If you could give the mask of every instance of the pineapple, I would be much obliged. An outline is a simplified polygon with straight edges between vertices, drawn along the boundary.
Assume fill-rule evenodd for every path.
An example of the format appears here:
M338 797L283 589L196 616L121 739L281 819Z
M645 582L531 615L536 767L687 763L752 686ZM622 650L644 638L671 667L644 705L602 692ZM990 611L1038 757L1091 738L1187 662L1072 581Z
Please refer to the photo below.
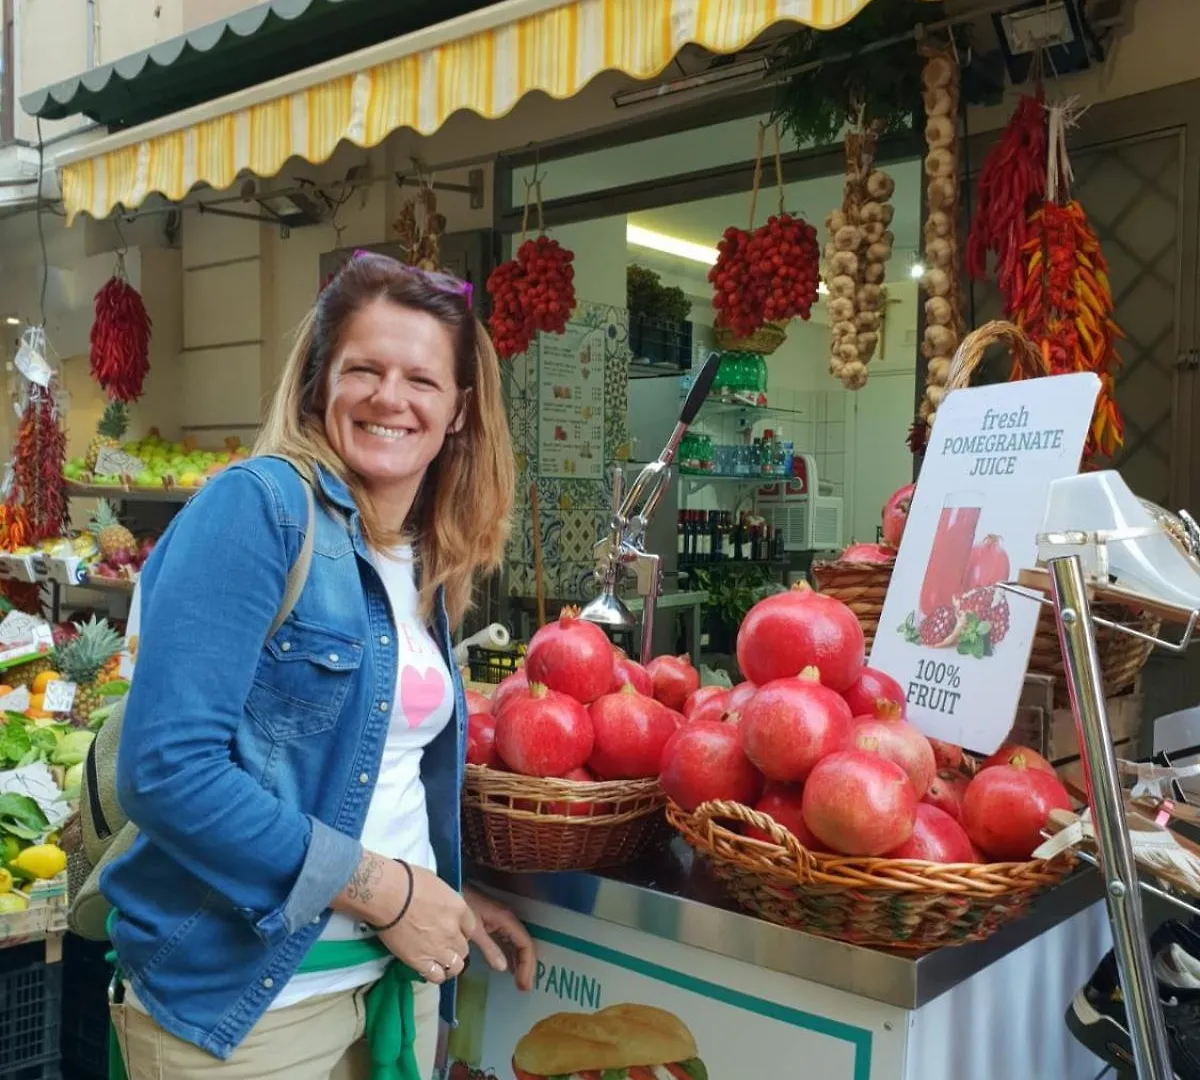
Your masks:
M85 457L85 462L89 472L94 472L99 454L103 449L118 449L125 434L128 424L127 405L123 402L110 400L97 427L97 432L89 444Z
M71 722L77 725L86 725L92 712L105 703L100 691L105 667L114 656L118 655L123 645L122 638L110 624L93 616L88 622L75 624L78 635L58 648L56 658L57 670L63 679L76 684L76 691L71 713Z
M137 552L137 541L132 532L119 521L114 508L107 500L101 498L90 523L90 529L95 535L101 556L104 560L111 560L122 553L132 556Z
M6 684L14 688L29 687L32 693L32 687L36 679L43 673L55 670L53 653L48 652L45 656L6 670L3 677Z

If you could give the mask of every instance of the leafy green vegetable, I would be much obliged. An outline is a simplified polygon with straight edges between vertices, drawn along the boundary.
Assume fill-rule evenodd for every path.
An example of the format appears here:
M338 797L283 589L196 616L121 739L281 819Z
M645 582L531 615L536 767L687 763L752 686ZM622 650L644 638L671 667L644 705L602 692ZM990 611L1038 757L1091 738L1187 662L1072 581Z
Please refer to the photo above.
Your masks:
M31 742L24 718L14 719L9 720L0 736L0 760L16 764L20 762L29 752L31 748Z
M92 732L85 730L73 730L65 735L58 743L52 755L52 763L56 765L71 766L78 764L84 761L95 737Z
M706 1066L699 1058L695 1058L679 1063L683 1071L687 1073L691 1080L708 1080L708 1072Z
M6 832L20 839L36 840L45 835L49 827L48 819L36 801L28 796L11 792L0 795L0 832Z
M99 694L104 697L112 697L119 698L125 696L128 692L130 688L130 684L128 680L120 679L114 679L102 685L99 689Z
M51 728L29 727L28 732L32 747L39 752L39 760L47 760L55 750L58 744L58 740Z

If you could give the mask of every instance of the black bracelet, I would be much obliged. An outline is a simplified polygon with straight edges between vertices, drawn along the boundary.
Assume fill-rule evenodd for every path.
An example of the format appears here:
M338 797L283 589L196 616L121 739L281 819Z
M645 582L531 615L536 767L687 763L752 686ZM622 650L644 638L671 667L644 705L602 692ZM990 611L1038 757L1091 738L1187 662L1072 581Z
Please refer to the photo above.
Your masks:
M382 926L371 925L371 929L378 934L393 929L402 921L410 907L414 893L414 877L412 867L402 859L395 859L395 861L405 869L408 879L408 893L405 901L399 912L393 920L387 924Z

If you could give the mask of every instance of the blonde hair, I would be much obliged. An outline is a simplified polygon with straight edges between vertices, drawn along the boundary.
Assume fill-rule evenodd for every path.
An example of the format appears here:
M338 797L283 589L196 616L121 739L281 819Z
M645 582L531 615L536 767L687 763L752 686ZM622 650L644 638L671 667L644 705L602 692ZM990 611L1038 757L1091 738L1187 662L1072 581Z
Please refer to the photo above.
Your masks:
M514 484L513 456L501 390L499 362L487 332L471 312L465 297L385 256L368 255L352 258L328 284L300 326L254 448L255 454L284 455L313 470L320 464L345 482L355 499L368 545L382 551L407 538L416 543L420 569L421 614L430 617L437 589L443 588L451 626L457 626L471 606L475 576L499 568L509 533ZM335 453L325 433L324 408L329 369L347 323L358 311L379 298L435 316L450 332L455 343L456 381L461 396L462 428L448 435L438 457L429 465L407 522L398 528L385 524L373 507L362 482Z

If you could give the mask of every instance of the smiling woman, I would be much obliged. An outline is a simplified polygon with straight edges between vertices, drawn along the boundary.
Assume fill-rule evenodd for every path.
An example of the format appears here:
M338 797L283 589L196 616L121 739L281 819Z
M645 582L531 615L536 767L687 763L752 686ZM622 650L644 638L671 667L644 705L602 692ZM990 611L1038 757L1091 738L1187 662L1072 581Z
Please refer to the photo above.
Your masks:
M253 457L215 476L173 521L141 575L139 655L124 716L117 770L118 797L141 835L103 874L100 887L117 913L111 934L127 981L113 1017L130 1079L254 1076L260 1080L365 1080L383 1066L401 1080L432 1075L439 993L444 1019L453 1020L453 986L473 942L494 968L508 966L492 932L513 946L518 985L533 984L533 942L509 912L462 885L458 810L465 760L465 700L450 633L468 606L474 577L499 564L513 492L513 465L495 352L470 308L470 287L452 278L415 271L381 255L354 257L329 283L300 329Z

